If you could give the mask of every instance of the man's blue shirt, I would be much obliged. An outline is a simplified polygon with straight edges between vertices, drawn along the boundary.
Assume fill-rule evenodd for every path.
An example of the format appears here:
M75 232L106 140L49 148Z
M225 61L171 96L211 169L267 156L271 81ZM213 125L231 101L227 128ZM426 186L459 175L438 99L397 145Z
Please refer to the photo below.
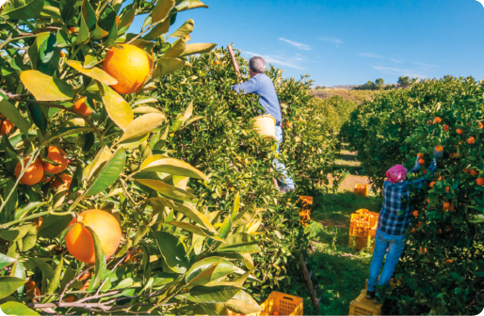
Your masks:
M276 124L280 125L282 119L280 106L277 94L273 83L271 79L265 74L261 73L253 77L246 82L238 84L232 87L233 90L238 93L245 94L252 93L260 96L259 103L263 106L267 113L274 117L276 120Z

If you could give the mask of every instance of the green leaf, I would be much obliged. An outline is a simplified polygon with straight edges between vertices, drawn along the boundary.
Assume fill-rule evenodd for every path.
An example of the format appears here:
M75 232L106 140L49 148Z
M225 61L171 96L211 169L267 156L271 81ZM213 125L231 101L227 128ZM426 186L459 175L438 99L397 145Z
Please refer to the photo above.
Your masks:
M188 258L186 256L186 248L183 242L175 236L165 232L155 231L154 230L153 234L161 254L165 260L166 264L174 271L178 273L184 273L188 270L189 264Z
M38 71L34 70L28 70L21 73L20 78L25 87L33 94L37 101L62 101L71 100L74 96L74 91L71 86L64 81L44 74Z
M198 303L224 303L231 299L234 295L238 293L241 289L237 287L225 286L216 286L212 287L198 286L193 288L188 292L191 296L186 299Z
M28 131L31 126L31 123L24 119L23 117L17 108L12 104L0 96L0 113L6 117L9 120L17 127L19 128L24 135L28 135Z
M236 266L227 260L221 257L210 257L201 260L193 264L189 271L186 274L185 278L186 282L189 282L205 270L210 266L218 262L218 264L216 268L212 274L211 280L216 280L226 276L238 270Z
M16 291L16 290L27 282L26 280L21 279L14 277L7 276L4 276L0 277L0 299L2 299L10 295ZM2 310L3 312L3 308L2 306Z
M112 89L106 85L98 82L98 85L102 95L103 102L110 118L112 119L114 123L120 127L124 132L134 118L134 113L129 104L118 94Z
M32 68L41 72L47 75L53 75L57 69L57 65L60 58L60 51L57 45L57 36L49 32L44 32L37 35L34 43L30 46L28 50L28 54L32 64Z
M158 0L151 12L152 22L153 24L159 21L165 20L170 12L174 7L176 3L176 0Z
M144 36L143 37L144 40L154 40L156 39L163 34L166 34L169 30L170 24L171 26L170 19L166 19L166 20L161 23L160 23L155 26Z
M189 164L183 161L173 158L164 158L152 162L142 168L143 171L153 171L160 172L187 177L204 180L208 180L208 177L200 171Z
M73 126L69 127L61 128L58 129L53 133L45 140L45 144L47 144L57 139L62 138L75 134L79 134L85 132L90 132L94 130L90 127L84 127Z
M125 11L121 18L118 28L120 30L126 27L130 26L134 19L136 10L134 9L132 5L129 5L129 8Z
M27 104L31 117L35 124L39 129L41 131L42 135L45 135L48 127L48 121L45 115L45 114L39 104L31 103Z
M187 231L198 235L203 236L219 241L223 242L223 240L217 236L214 236L207 231L198 226L193 225L189 223L183 222L174 222L172 221L167 223Z
M82 63L79 61L73 60L69 60L65 62L71 67L75 69L81 73L98 81L107 85L115 85L119 82L117 80L98 67L94 67L89 69L84 69Z
M198 54L207 53L213 50L217 45L216 43L195 43L193 44L187 44L184 50L179 56L184 56L194 54Z
M38 230L36 226L32 226L31 228L22 240L22 252L25 252L33 248L35 245L37 241L37 236Z
M17 241L21 239L28 233L30 229L33 225L29 224L28 224L26 225L25 225L7 230L3 229L0 233L0 238L4 239L8 241L13 242Z
M72 221L73 217L70 213L66 215L50 215L44 218L43 222L38 231L38 236L44 238L52 239L56 237L62 233L68 226L71 221Z
M192 9L201 8L207 8L209 7L202 2L203 1L197 0L178 0L177 3L176 8L178 12L179 12Z
M240 192L236 192L238 193L236 194L233 206L231 217L233 221L236 220L238 213L240 209Z
M194 22L192 19L188 19L183 25L179 27L177 31L176 31L172 34L167 37L179 37L190 34L194 29Z
M165 55L164 57L167 58L174 58L179 56L185 51L187 44L185 43L189 40L188 36L183 36L174 42L172 47L168 51Z
M221 227L220 226L219 232L218 234L220 238L225 239L228 235L229 234L232 227L232 220L231 216L227 216L224 221Z
M46 294L53 294L59 285L61 276L61 273L63 269L63 264L64 260L62 255L61 257L54 272L54 276L53 279L50 280L47 290Z
M94 243L95 257L95 264L93 281L90 283L89 288L96 288L100 283L106 270L106 260L104 252L102 248L101 243L97 235L89 226L85 226L86 230L87 228L91 234Z
M248 206L244 208L242 212L238 214L233 225L235 226L233 227L238 227L250 223L254 217L257 213L256 202L253 202Z
M163 182L158 180L148 179L139 179L137 178L134 180L150 188L159 192L166 197L171 198L176 200L187 201L192 201L198 198L191 193L186 191L167 184Z
M245 233L237 233L227 237L225 240L226 244L221 244L217 249L217 251L222 252L228 252L251 253L256 253L261 251L256 240L250 235Z
M0 305L0 310L6 314L7 315L21 315L32 316L36 316L40 315L35 311L29 308L25 305L21 303L13 301L9 301Z
M127 127L125 132L119 141L121 142L146 135L159 126L164 122L166 118L164 114L160 113L149 113L151 114L146 114L138 118L133 120Z
M207 283L211 282L213 273L218 266L222 260L221 258L218 262L215 262L209 266L202 270L195 276L189 279L191 280L187 283L187 286L192 287L203 285L207 284Z
M85 180L89 181L94 174L102 164L109 160L112 156L112 153L107 146L104 146L98 153L91 163L84 169L83 174L82 180L85 181Z
M225 306L232 311L239 314L248 314L257 313L261 311L262 309L256 301L248 294L244 291L240 291L231 299L225 303Z
M139 107L138 107L133 110L135 114L143 114L154 113L158 113L163 114L162 112L157 109L150 106L141 106Z
M187 107L182 118L182 125L184 125L186 121L190 118L193 112L193 101L191 101L189 105Z
M31 202L19 208L15 211L15 220L17 220L24 216L29 212L37 209L46 204L48 202Z
M217 232L210 222L207 217L196 209L195 205L192 204L188 202L182 203L184 204L180 203L174 202L174 206L166 205L167 206L174 209L179 212L190 218L190 219L206 228L209 231L213 234L217 234Z
M9 19L26 20L36 18L41 12L44 5L44 0L11 0L6 2L3 6L3 10L0 12L0 16L8 16Z
M76 44L84 44L88 42L90 38L90 34L89 29L86 23L85 19L82 14L80 17L80 22L81 20L79 31L77 35L76 42Z
M159 78L159 77L167 75L176 71L184 67L184 63L182 60L175 58L163 58L158 61L156 65L155 69L153 73L152 78Z
M0 254L0 269L2 269L7 266L16 262L17 262L17 259L15 259L1 253Z
M91 196L99 193L105 190L113 184L119 177L122 172L125 165L126 157L126 153L124 149L120 147L116 152L101 170L91 185L85 196Z

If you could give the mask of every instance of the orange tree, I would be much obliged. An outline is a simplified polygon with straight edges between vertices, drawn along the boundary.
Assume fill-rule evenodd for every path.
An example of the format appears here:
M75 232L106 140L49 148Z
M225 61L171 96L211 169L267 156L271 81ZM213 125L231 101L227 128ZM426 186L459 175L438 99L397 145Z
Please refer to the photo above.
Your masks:
M484 218L483 183L484 169L482 153L484 149L484 136L483 85L472 78L460 78L446 77L440 80L427 80L414 84L411 89L394 91L378 95L374 101L366 103L356 110L344 128L344 133L355 149L373 183L381 187L386 170L394 164L402 163L411 168L417 156L422 155L425 164L419 175L411 178L422 177L433 156L434 147L445 152L438 161L437 170L429 186L421 191L413 193L411 201L414 207L414 218L409 229L409 241L395 272L395 278L400 279L387 301L388 312L404 314L476 314L483 310L482 287L484 283L483 259L484 239Z
M285 164L296 183L296 192L283 195L277 192L272 179L279 176L272 166L275 142L261 140L251 128L251 118L264 113L253 95L237 95L229 88L238 82L226 49L217 49L210 53L188 59L192 67L182 69L163 78L150 96L161 101L156 108L177 118L181 122L188 105L194 116L190 121L192 128L181 127L178 134L172 134L173 129L161 131L159 140L154 146L154 151L168 149L178 158L188 162L210 176L211 181L207 183L191 183L192 187L206 204L210 211L219 210L222 219L227 222L232 206L231 202L238 193L245 203L256 203L260 209L252 222L245 222L260 244L261 252L255 255L252 262L246 261L247 267L255 266L255 276L261 279L263 283L252 282L250 290L261 301L273 290L277 289L304 296L306 291L298 264L299 254L307 249L308 243L299 215L299 204L297 195L312 195L315 183L327 181L327 174L332 171L333 149L337 141L322 119L322 111L313 107L313 98L308 92L310 81L305 78L300 81L282 78L282 71L271 67L266 72L274 81L282 106L284 125L284 142L282 146L282 154L278 156ZM248 80L248 62L236 52L244 80ZM166 142L174 137L177 142Z
M0 169L0 308L7 314L42 314L126 313L227 314L228 309L244 314L259 311L259 306L242 287L247 280L256 280L251 267L244 269L244 262L252 262L251 254L262 251L245 223L251 222L258 208L256 202L250 201L242 206L238 195L231 196L231 212L224 222L220 221L217 210L209 211L202 195L190 188L189 182L209 186L210 176L175 156L171 148L185 149L179 139L181 131L194 128L190 106L180 118L158 110L155 104L167 102L149 95L172 72L190 65L186 56L210 51L216 44L187 44L195 23L190 19L177 30L166 36L177 15L187 10L206 6L198 0L164 0L152 1L136 0L130 3L119 0L26 0L8 2L0 11L0 114L1 134ZM127 33L134 18L140 15L146 17L140 34ZM165 140L167 147L154 146Z

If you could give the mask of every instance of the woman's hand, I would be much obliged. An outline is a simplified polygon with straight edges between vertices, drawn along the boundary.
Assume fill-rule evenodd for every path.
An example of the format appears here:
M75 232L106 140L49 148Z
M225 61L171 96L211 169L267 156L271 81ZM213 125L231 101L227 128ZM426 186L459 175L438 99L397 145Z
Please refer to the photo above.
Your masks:
M417 173L420 169L421 167L419 163L419 157L417 157L415 162L415 166L410 170L410 172L415 173Z
M437 160L438 159L434 158L431 163L427 170L427 174L428 176L433 177L434 175L434 173L437 168Z

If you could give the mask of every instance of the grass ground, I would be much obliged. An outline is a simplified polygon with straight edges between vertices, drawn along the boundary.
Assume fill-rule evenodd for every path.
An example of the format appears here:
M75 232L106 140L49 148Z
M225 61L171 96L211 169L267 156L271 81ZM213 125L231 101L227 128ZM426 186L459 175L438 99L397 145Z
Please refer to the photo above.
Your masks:
M347 315L350 302L357 297L364 287L364 283L368 276L370 263L372 257L370 253L364 250L360 251L348 247L350 219L350 215L356 211L363 208L375 212L379 212L381 204L381 199L373 195L366 197L360 197L353 193L354 182L368 181L366 177L349 174L337 192L328 192L322 189L319 195L314 197L313 208L311 214L312 222L307 228L310 234L312 252L309 254L308 268L313 270L317 284L315 285L318 296L321 298L320 303L321 315ZM352 166L356 172L360 165L354 158L354 154L343 151L337 165L347 170ZM305 314L310 314L314 312L309 299L305 299Z

